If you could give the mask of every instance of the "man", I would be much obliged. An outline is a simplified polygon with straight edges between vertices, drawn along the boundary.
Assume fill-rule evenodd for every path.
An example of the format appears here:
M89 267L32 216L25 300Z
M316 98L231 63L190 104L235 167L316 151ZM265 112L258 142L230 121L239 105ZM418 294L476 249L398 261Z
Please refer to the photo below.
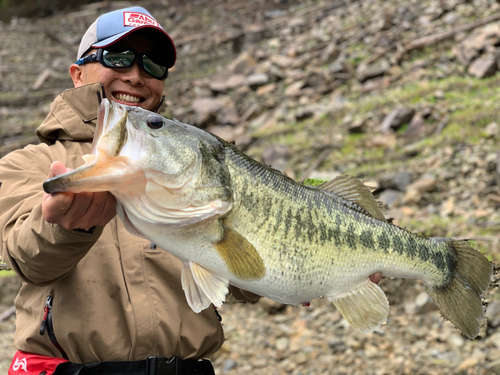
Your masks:
M15 303L17 311L15 345L18 349L8 374L214 374L211 362L201 359L211 355L221 347L224 337L218 315L214 309L207 309L196 315L188 306L180 282L180 262L168 253L127 232L116 216L114 197L108 193L59 193L52 195L43 193L42 184L48 177L58 175L83 164L82 155L90 153L99 101L104 97L117 102L154 111L161 106L163 90L168 71L175 63L176 53L173 42L150 13L138 6L104 14L93 23L82 38L76 62L69 69L75 88L66 91L56 98L46 119L38 129L40 144L12 152L0 161L0 238L3 257L22 279L23 284ZM233 294L240 299L254 299L254 295L232 288Z

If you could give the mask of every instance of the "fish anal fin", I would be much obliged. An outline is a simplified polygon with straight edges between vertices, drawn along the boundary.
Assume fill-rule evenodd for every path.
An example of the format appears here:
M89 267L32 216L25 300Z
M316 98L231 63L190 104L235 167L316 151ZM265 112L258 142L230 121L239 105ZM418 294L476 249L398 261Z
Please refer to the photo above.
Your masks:
M230 272L240 279L243 280L260 280L266 275L266 269L263 260L253 245L243 236L235 230L223 224L222 223L223 235L221 240L213 243L219 255L225 262Z
M356 204L365 210L368 214L377 219L383 221L387 221L377 201L373 196L369 188L358 179L352 176L346 175L341 175L332 180L319 185L316 188L332 193L346 200Z
M183 289L188 303L192 310L198 313L205 309L213 303L216 307L220 307L223 303L228 292L229 281L213 273L201 266L191 261L183 262L183 264L181 280Z
M384 292L378 285L368 279L365 283L358 287L348 292L335 296L326 296L335 306L346 320L356 329L364 333L372 332L386 322L389 312L389 304Z

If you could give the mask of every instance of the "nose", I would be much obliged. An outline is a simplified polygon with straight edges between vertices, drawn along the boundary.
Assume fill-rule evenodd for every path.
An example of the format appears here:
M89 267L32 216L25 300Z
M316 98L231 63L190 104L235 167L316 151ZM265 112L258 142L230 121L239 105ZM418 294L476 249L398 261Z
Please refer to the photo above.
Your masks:
M140 86L144 85L145 79L144 74L146 74L140 67L138 61L135 61L133 65L128 68L123 69L123 73L122 78L124 81L129 83L133 85L134 86Z

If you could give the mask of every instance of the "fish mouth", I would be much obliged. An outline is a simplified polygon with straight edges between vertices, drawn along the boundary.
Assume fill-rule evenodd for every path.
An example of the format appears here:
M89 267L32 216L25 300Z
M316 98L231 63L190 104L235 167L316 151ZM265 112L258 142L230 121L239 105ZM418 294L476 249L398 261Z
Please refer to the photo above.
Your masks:
M119 155L120 151L127 139L126 123L128 111L122 107L117 108L105 98L99 107L98 118L91 154L83 156L85 164L74 170L46 180L43 184L44 191L49 194L60 192L71 192L75 193L86 192L117 191L125 187L142 180L140 177L145 174L141 170L133 167L128 157Z
M75 193L88 192L117 191L140 180L142 172L138 170L132 170L128 162L128 158L120 156L112 157L102 155L98 158L93 155L87 155L87 159L90 163L71 171L49 179L43 183L43 188L46 193L51 194L62 192L70 192Z

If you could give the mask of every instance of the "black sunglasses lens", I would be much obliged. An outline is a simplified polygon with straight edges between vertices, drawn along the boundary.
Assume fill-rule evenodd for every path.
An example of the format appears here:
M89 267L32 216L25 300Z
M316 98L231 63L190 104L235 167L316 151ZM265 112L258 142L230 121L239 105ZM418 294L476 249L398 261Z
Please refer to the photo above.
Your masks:
M165 73L166 73L167 69L166 67L155 62L147 55L143 55L143 62L144 70L151 75L156 78L160 78L164 77Z
M111 46L111 48L103 49L102 52L101 62L106 66L112 68L126 68L131 66L134 64L136 57L142 56L142 64L140 64L146 72L155 78L160 79L166 78L168 69L159 54L152 52L147 53L143 55L138 53L133 50L126 47L118 46Z
M135 59L135 55L133 51L129 51L115 52L107 50L104 50L102 56L103 63L107 66L113 68L124 68L129 67L133 64Z

